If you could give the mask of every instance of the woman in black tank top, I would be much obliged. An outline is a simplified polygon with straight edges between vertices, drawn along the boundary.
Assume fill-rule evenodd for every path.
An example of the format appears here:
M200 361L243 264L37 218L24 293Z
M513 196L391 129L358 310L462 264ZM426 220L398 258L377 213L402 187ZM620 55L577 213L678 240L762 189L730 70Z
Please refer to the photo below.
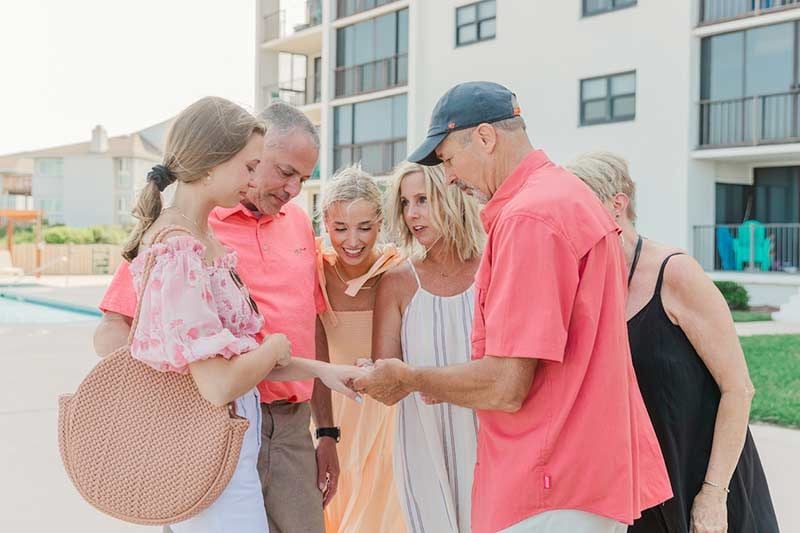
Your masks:
M644 512L628 531L683 533L725 532L772 533L779 529L762 466L748 426L749 412L753 389L731 317L724 299L696 261L679 251L639 237L634 227L633 201L635 189L624 160L611 154L597 153L582 156L569 168L596 192L622 228L623 247L630 269L628 277L629 293L626 312L633 363L642 396L660 443L675 497Z

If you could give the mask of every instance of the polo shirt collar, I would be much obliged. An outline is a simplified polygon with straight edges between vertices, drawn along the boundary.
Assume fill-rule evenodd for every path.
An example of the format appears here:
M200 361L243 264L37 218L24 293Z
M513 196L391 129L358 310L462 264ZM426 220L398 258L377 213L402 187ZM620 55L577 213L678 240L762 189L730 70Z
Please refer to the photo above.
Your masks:
M240 202L238 205L232 208L227 208L217 207L215 211L220 220L225 220L234 215L239 214L251 218L261 220L268 220L286 215L286 205L282 206L279 212L276 216L264 215L260 217L256 217L256 215L242 204Z
M522 187L530 175L537 170L551 161L542 150L533 150L525 157L499 187L492 197L489 202L485 204L480 214L482 223L485 230L488 233L505 205L509 202Z

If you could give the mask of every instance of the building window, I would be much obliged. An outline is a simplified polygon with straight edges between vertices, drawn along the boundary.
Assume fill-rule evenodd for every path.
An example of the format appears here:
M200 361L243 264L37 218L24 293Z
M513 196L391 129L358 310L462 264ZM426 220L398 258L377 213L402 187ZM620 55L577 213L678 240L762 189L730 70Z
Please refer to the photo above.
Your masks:
M588 16L595 15L617 10L634 6L637 4L637 0L583 0L583 16Z
M381 90L406 85L408 78L408 8L348 26L337 30L337 53L335 77L335 94L337 98Z
M130 211L130 198L127 196L121 195L117 197L117 203L116 207L119 214L128 214Z
M60 214L63 210L63 203L62 199L58 198L43 198L38 201L39 207L44 213L45 217L50 214Z
M37 158L35 161L36 174L40 176L55 177L63 177L63 158Z
M379 99L347 105L339 106L334 109L334 168L337 170L347 165L360 161L365 171L378 175L387 174L406 157L407 105L407 98L404 94L392 97Z
M456 46L461 46L481 41L494 39L496 34L496 4L495 0L486 0L476 3L456 8Z
M618 74L581 80L581 116L580 121L581 125L590 125L633 120L635 116L636 98L636 75L634 71Z
M779 10L792 7L796 8L800 6L799 0L701 0L700 5L701 12L700 17L701 23L709 23L749 16L758 16L773 10Z
M394 0L338 0L337 13L337 18L341 18L345 17L368 10L393 2Z
M117 174L115 177L115 184L118 189L129 189L132 185L132 177L127 174Z
M124 158L114 158L115 172L118 174L130 174L130 159Z
M313 99L314 103L317 103L321 101L322 70L322 57L315 57L313 61L314 76L313 83L314 96Z
M312 196L312 204L311 215L313 230L316 236L321 236L321 215L319 212L320 206L321 194L315 192Z
M115 184L117 188L123 188L127 189L131 187L133 182L130 170L131 163L130 159L124 158L114 158Z
M265 106L275 101L280 100L295 106L302 106L307 103L306 94L307 72L307 55L279 52L278 57L278 84L271 86L265 87L263 97Z
M701 49L700 132L699 146L722 146L749 145L780 142L796 142L800 135L800 121L793 117L800 117L800 55L796 44L800 35L800 26L794 21L707 37L703 40Z

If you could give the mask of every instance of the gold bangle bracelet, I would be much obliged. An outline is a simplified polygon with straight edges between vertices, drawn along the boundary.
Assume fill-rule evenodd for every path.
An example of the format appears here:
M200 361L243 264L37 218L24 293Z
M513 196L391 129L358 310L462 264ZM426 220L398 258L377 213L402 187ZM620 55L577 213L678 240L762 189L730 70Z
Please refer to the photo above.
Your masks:
M710 486L723 490L727 493L730 493L730 490L727 488L713 482L704 479L703 483Z

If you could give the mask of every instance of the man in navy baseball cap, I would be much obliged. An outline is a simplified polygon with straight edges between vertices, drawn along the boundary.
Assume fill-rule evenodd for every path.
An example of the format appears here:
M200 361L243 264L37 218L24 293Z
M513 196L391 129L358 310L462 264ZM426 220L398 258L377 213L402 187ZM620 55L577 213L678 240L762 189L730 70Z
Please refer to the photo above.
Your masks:
M467 82L456 85L445 93L438 101L433 111L427 136L420 146L409 156L407 160L429 166L435 165L442 162L434 151L450 133L477 126L483 123L494 123L520 116L520 112L514 93L505 87L494 82Z
M408 157L410 161L429 166L443 163L448 183L457 186L465 193L472 196L482 203L487 203L506 175L514 169L507 163L521 161L525 154L533 150L527 135L515 94L504 86L491 82L467 82L455 86L441 97L433 111L427 136L420 146ZM502 168L494 168L498 162Z
M424 165L442 164L449 183L486 202L480 216L488 238L474 282L476 295L472 325L472 360L465 364L426 368L409 366L398 358L378 358L371 373L354 381L353 387L391 406L412 392L420 392L433 400L475 409L479 421L477 460L472 491L471 526L472 533L549 533L572 531L587 533L624 533L641 512L673 496L662 456L636 381L628 343L625 318L626 266L617 225L588 186L531 145L513 93L496 83L470 82L452 88L436 103L427 137L408 159ZM447 347L442 346L442 360L447 361Z

